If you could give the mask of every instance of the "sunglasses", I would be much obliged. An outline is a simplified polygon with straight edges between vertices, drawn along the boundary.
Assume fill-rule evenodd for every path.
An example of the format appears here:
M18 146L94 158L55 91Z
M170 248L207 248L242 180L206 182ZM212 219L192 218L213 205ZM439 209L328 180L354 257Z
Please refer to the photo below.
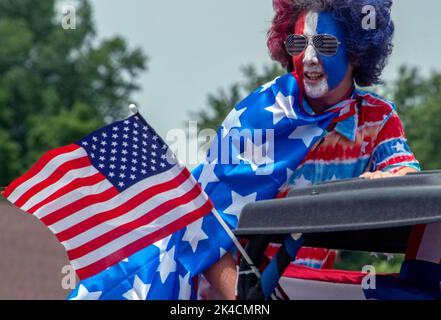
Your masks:
M285 42L285 48L289 55L294 56L298 55L304 52L310 43L321 55L327 56L334 56L338 51L339 45L341 44L336 37L331 35L325 34L321 34L310 37L303 35L293 34L289 34Z

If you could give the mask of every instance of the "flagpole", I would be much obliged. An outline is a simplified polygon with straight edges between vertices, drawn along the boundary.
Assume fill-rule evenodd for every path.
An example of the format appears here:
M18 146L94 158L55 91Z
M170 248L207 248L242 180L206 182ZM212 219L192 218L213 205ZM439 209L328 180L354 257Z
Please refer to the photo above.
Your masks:
M217 208L213 208L213 213L216 218L226 232L242 255L258 279L260 279L261 275L259 271L256 267L244 248L240 243L229 227L222 218L216 209Z

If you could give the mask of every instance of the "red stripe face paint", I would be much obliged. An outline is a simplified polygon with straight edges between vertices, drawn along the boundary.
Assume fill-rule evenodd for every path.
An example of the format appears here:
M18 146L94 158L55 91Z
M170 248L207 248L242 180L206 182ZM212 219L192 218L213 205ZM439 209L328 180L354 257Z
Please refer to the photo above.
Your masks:
M292 57L294 67L300 84L303 92L304 88L304 80L303 67L304 51L300 54ZM305 19L306 19L307 12L306 11L301 14L294 27L294 33L297 34L304 34Z

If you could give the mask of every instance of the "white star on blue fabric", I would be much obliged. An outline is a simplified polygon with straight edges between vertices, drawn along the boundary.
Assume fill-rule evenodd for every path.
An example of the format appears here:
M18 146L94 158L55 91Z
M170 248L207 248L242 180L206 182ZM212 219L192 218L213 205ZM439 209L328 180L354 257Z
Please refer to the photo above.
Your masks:
M393 147L396 151L397 152L404 152L406 151L405 148L404 144L403 144L399 142L397 142Z
M201 241L209 238L207 234L203 231L202 227L203 219L201 218L186 227L186 230L182 240L183 241L189 242L193 252L196 252L198 244Z
M273 125L275 125L279 122L285 118L296 119L298 118L294 111L292 106L293 106L295 100L294 96L284 96L282 92L279 92L276 97L275 103L271 106L264 109L272 113L273 113Z
M123 297L127 299L128 300L146 300L149 291L151 286L151 284L146 284L137 276L139 275L135 275L135 276L132 289L128 290L127 292L123 294Z
M309 124L311 125L306 125L297 127L289 136L288 138L291 139L297 139L302 140L302 141L308 149L311 145L313 140L317 137L321 136L323 132L323 129L314 124Z
M204 163L203 168L202 166L202 171L198 180L200 184L202 189L205 190L205 189L209 183L217 182L220 180L219 179L214 172L215 167L218 159L216 159L211 163Z
M249 195L245 196L240 195L240 194L233 191L231 192L232 198L232 202L230 206L224 210L224 213L233 215L237 217L239 217L240 214L243 207L247 204L256 201L257 193L253 193Z
M267 90L273 86L280 77L281 76L277 77L274 80L267 83L263 85L262 86L260 91L258 92L261 93Z
M240 121L240 117L246 110L246 108L241 108L243 109L238 110L234 108L228 115L224 121L222 125L223 129L223 138L224 138L228 135L229 131L233 128L238 128L242 127L242 125Z
M98 300L102 294L102 291L90 292L88 290L83 284L80 284L78 291L77 296L73 298L70 299L73 300Z
M170 273L176 272L177 268L177 266L176 262L174 258L175 251L175 247L174 245L171 249L160 254L160 261L159 266L157 270L160 274L161 281L164 285Z
M191 296L191 287L189 283L190 272L188 272L183 278L180 274L179 277L179 293L178 300L190 300Z

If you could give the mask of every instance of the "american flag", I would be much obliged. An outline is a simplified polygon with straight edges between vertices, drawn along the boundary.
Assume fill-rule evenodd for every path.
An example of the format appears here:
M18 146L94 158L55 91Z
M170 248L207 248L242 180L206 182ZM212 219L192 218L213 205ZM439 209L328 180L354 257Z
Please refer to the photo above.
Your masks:
M3 193L8 200L23 210L35 216L48 226L65 248L69 258L80 279L85 279L97 274L122 261L139 251L183 228L210 212L214 206L188 170L179 164L172 152L164 142L138 113L127 119L111 124L93 133L76 143L50 151L43 156L27 173L13 182Z

